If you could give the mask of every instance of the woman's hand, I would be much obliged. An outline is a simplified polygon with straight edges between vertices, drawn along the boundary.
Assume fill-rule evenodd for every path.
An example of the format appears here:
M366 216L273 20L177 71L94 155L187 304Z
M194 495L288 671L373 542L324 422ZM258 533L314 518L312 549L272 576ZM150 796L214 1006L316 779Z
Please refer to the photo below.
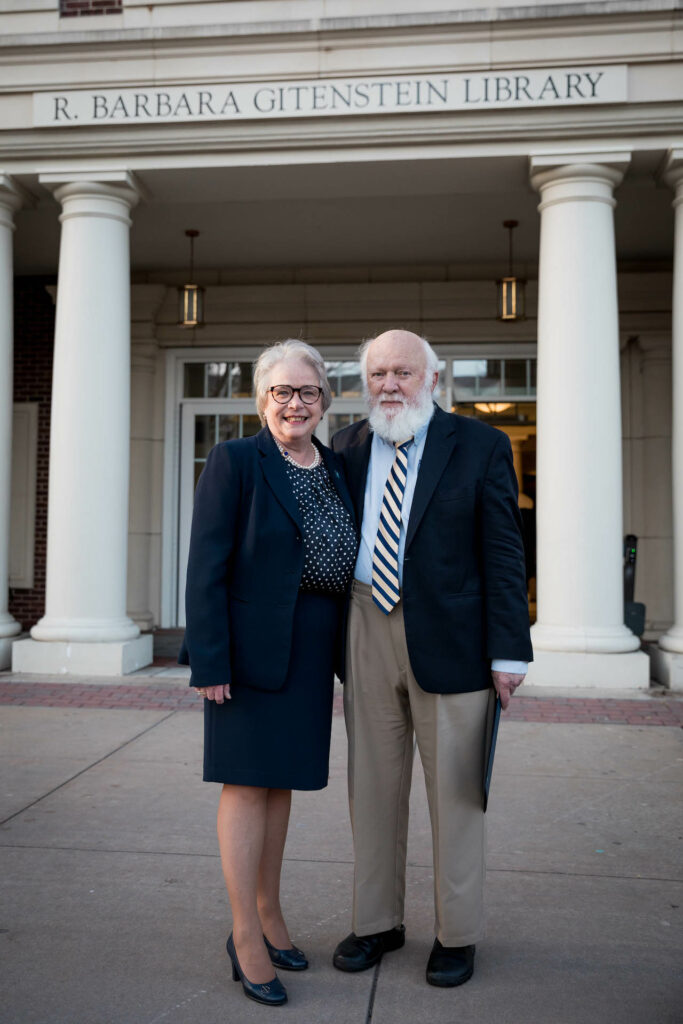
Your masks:
M197 692L201 696L210 700L215 700L216 703L221 704L226 700L231 700L230 686L226 684L210 687L206 687L198 688Z

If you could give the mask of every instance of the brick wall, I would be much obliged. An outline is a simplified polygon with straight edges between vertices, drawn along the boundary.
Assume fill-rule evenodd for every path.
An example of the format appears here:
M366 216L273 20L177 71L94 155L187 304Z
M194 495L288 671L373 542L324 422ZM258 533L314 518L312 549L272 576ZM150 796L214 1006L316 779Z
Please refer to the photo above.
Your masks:
M115 14L120 14L122 11L122 0L60 0L60 17L72 17Z
M34 589L11 588L9 594L9 611L26 630L44 614L45 594L49 444L53 346L55 312L54 305L45 285L56 283L54 278L36 277L15 278L14 301L15 336L14 353L14 400L18 402L39 402L34 573Z

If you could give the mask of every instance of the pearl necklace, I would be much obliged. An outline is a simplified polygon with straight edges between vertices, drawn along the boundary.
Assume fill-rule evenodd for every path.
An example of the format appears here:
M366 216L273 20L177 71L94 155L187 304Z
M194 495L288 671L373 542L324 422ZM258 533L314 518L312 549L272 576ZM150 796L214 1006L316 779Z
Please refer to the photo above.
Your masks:
M310 465L303 465L295 460L277 439L275 439L278 448L283 458L295 467L309 470L317 467L320 463L321 457L319 449L314 444L314 459Z

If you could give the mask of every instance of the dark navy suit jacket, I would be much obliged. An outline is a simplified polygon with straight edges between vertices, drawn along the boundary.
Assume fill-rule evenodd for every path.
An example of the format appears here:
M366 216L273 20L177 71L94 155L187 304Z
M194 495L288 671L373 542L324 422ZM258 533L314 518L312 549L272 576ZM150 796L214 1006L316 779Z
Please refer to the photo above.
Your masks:
M178 661L192 667L191 686L210 686L234 682L263 690L279 690L284 683L290 658L292 623L304 561L302 522L283 459L267 427L255 436L226 442L212 448L196 488L186 586L186 632ZM314 439L343 502L354 513L338 456ZM336 666L339 671L341 636Z
M470 692L491 686L490 661L495 658L531 662L525 563L511 445L505 433L473 419L447 413L436 407L429 427L416 484L407 531L403 570L402 601L409 658L416 680L423 690L436 693ZM366 419L338 432L332 440L333 450L342 456L359 523L362 517L372 435Z

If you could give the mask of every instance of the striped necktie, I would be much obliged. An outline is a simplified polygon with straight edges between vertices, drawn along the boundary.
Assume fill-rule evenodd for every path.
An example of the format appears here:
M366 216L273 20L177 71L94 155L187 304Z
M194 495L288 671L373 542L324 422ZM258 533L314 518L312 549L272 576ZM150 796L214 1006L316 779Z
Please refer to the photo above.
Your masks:
M399 544L401 525L401 510L407 477L408 463L407 451L414 438L395 444L396 454L387 479L383 496L377 536L372 561L372 599L381 611L388 615L400 600L398 564Z

